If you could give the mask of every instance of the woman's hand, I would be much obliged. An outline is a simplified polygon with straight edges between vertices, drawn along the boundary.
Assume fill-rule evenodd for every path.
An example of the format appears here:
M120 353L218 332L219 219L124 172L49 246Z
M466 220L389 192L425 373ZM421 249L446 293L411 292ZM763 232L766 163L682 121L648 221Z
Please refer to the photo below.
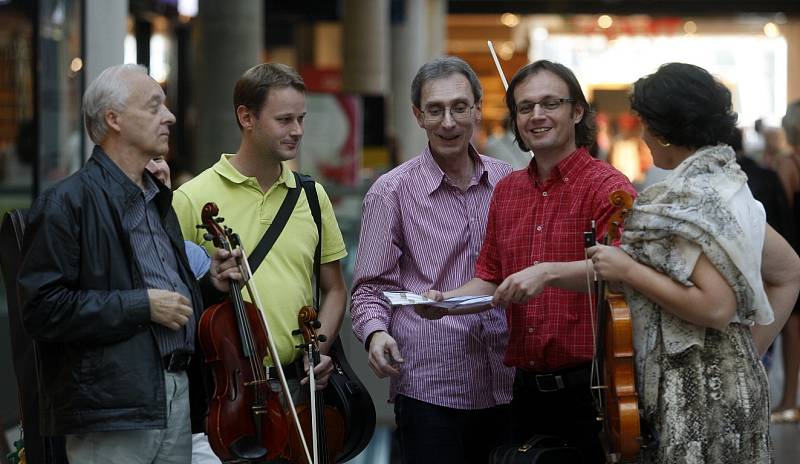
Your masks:
M632 258L619 248L605 245L597 245L587 249L587 255L591 258L593 270L598 278L605 281L622 282L626 282L628 270L636 263Z

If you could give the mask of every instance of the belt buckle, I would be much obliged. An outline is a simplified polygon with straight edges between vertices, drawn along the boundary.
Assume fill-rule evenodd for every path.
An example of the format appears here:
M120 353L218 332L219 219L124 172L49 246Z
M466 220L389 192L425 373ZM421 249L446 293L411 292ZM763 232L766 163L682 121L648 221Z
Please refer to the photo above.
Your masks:
M184 352L174 352L170 354L168 363L166 369L169 372L177 372L181 370L185 370L189 363L191 358L191 354Z
M534 379L537 387L539 391L545 393L558 391L565 388L565 386L561 375L546 374L542 375L535 375Z

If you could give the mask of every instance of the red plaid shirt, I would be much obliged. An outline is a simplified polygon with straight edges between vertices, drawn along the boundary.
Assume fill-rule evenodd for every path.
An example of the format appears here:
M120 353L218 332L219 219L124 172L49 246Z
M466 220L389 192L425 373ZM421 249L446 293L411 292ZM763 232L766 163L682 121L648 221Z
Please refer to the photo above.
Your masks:
M607 221L615 210L609 200L610 193L622 188L635 196L635 190L627 178L608 164L592 158L585 149L580 148L556 166L545 183L537 180L535 160L527 169L513 172L497 184L491 201L485 239L476 266L476 277L499 285L509 275L541 262L570 262L584 259L583 232L590 230L592 218L596 221L599 237L604 236ZM592 359L593 342L588 294L548 287L541 294L522 305L513 304L506 311L510 336L504 361L507 365L542 372L549 372L582 364Z

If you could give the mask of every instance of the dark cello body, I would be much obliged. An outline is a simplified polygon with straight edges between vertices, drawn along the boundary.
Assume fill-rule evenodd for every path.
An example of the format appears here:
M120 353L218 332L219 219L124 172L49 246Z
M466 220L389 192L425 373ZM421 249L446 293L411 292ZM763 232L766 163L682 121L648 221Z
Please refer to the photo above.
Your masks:
M636 388L635 365L631 313L624 295L608 290L605 283L601 282L597 293L598 301L598 334L596 355L601 371L601 400L597 406L603 425L601 436L608 461L614 463L637 462L643 442L640 412ZM620 235L619 231L627 211L632 205L632 197L626 191L616 191L611 194L610 201L618 210L610 220L607 233L607 244L619 239Z

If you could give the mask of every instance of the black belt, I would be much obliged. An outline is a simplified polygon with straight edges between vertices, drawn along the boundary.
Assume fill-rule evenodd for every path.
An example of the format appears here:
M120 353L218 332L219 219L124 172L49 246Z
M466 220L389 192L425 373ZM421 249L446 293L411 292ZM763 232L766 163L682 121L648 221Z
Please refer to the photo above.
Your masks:
M558 391L571 388L587 386L590 382L591 372L591 365L588 364L573 368L557 371L550 373L538 373L520 369L516 369L516 378L519 385L525 388L531 388L543 393Z
M168 372L180 372L187 369L191 361L192 353L187 351L176 351L167 355L162 358L162 367Z

